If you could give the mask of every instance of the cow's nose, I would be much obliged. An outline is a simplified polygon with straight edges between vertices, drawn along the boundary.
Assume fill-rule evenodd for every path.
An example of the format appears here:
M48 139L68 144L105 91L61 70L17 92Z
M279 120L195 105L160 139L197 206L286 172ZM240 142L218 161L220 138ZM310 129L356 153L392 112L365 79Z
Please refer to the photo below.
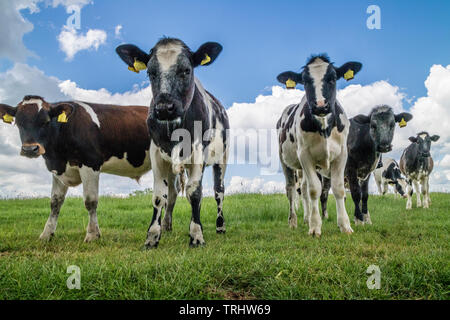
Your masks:
M22 146L22 151L28 153L37 153L39 150L39 146L37 145L33 145L29 146Z
M326 103L325 104L325 100L320 100L318 101L317 102L317 107L325 107Z
M175 105L172 103L165 103L163 104L158 104L155 109L156 117L161 120L166 120L170 119L173 114L175 110Z

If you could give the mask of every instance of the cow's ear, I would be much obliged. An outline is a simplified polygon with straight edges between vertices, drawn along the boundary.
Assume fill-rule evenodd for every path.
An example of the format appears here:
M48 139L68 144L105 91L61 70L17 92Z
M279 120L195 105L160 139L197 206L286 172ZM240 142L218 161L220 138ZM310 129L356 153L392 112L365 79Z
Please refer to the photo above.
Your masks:
M213 42L207 42L200 46L200 48L194 53L193 54L193 66L196 67L200 65L205 66L212 64L219 55L221 52L223 48L219 43Z
M15 114L16 114L16 108L5 104L0 104L0 116L3 121L4 122L10 124L13 122Z
M281 83L285 85L287 89L294 89L297 84L303 84L302 73L296 73L291 71L287 71L282 73L277 76L277 80Z
M355 121L361 124L366 124L370 123L370 117L366 115L361 114L356 116L352 119Z
M403 112L404 113L400 113L396 115L395 116L395 121L400 124L398 125L401 127L405 127L407 122L409 122L413 117L413 115L409 113Z
M358 62L348 62L338 68L335 68L337 77L337 79L339 79L343 77L348 81L354 78L355 75L361 70L362 66L362 64Z
M150 58L150 56L135 45L128 44L124 44L117 47L116 52L123 61L128 65L128 70L138 73L139 71L147 69L147 64Z
M418 141L417 138L418 137L414 137L412 136L408 138L410 142L411 141L412 143L416 143Z
M434 142L438 141L440 137L439 135L434 135L429 138Z
M73 107L71 104L65 103L60 103L58 104L52 105L49 111L49 117L52 118L57 118L57 122L63 123L67 123L70 117L70 116L73 112Z

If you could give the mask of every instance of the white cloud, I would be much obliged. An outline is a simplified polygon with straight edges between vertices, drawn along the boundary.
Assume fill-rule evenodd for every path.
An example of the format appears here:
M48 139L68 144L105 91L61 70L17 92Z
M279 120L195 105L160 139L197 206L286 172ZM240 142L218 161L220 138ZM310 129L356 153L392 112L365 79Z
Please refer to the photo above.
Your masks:
M91 102L126 105L148 105L152 97L151 86L149 85L143 88L136 85L132 90L124 93L111 93L107 90L103 88L98 90L89 90L78 87L76 83L70 80L65 80L58 85L62 93L72 98L73 99Z
M259 193L263 194L284 193L285 191L285 183L281 181L266 181L265 179L258 177L252 178L248 178L237 176L233 176L229 184L226 188L226 194L247 193Z
M122 25L117 25L115 28L115 36L116 38L120 38L121 36L121 31L123 27Z
M37 4L40 0L19 0L15 1L0 1L0 19L2 26L0 29L0 37L1 41L0 50L0 57L5 57L13 61L23 62L29 56L34 54L24 46L22 39L25 34L33 30L33 24L28 21L29 20L24 19L20 12L22 10L28 9L30 13L35 13L39 11Z
M76 54L80 51L89 49L93 49L97 50L101 44L105 44L107 38L107 34L104 30L94 29L89 29L85 35L78 34L77 30L73 28L69 28L65 26L62 30L58 37L60 48L66 55L66 60L69 61L73 59Z

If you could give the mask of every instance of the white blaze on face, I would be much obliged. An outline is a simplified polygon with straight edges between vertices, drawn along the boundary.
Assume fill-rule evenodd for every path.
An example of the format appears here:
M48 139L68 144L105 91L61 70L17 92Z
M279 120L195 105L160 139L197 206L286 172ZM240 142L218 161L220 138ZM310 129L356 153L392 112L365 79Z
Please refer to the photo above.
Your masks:
M313 63L312 63L308 65L309 73L313 81L315 88L316 102L318 106L320 106L320 102L325 101L325 99L322 94L323 80L328 68L329 63L325 62L319 58L316 58Z
M30 100L26 100L22 102L22 105L25 105L36 104L38 108L38 112L42 109L42 105L43 101L40 99L28 99Z
M171 68L171 67L177 63L178 57L182 51L182 45L177 43L168 43L170 44L160 46L157 48L156 55L157 61L158 61L161 74L161 83L160 88L161 92L169 92L168 84L167 73Z

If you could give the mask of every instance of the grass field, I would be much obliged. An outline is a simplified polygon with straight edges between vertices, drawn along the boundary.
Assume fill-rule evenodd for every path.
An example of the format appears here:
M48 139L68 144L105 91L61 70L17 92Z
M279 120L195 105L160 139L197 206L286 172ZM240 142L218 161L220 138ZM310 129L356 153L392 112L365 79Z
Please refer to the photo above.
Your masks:
M0 200L0 299L431 299L450 299L450 194L432 194L432 209L415 209L406 212L404 200L389 197L370 196L369 207L374 226L352 226L355 232L352 236L341 234L337 228L334 198L330 197L328 208L331 219L324 221L321 239L308 237L305 224L299 224L298 230L290 230L287 223L288 203L285 195L245 195L226 196L224 206L227 229L226 235L216 235L215 230L216 207L213 198L205 198L202 207L202 218L206 248L189 249L188 229L190 218L190 208L185 198L179 198L174 214L174 231L163 234L158 250L142 251L147 228L152 213L150 196L141 195L125 199L101 198L98 211L102 237L97 243L83 244L88 218L81 199L69 198L63 206L55 236L49 244L37 240L49 214L49 199L15 200ZM369 290L366 285L367 277L366 270L371 264L378 265L381 271L381 290ZM69 290L66 285L68 265L78 265L81 269L81 290ZM347 208L353 221L353 204L348 199Z

